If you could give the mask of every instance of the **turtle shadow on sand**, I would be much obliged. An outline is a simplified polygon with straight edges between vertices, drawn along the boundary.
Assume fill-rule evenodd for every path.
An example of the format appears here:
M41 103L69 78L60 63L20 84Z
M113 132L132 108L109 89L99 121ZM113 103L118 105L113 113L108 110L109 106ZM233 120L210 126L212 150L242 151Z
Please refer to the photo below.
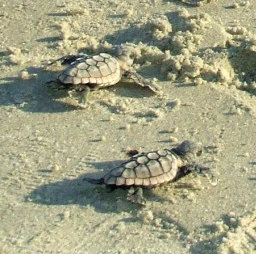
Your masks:
M129 211L137 208L136 206L126 201L126 195L125 190L118 190L114 192L110 192L105 188L101 186L93 186L83 181L83 177L76 179L66 179L59 181L51 183L45 184L32 191L26 198L26 201L31 202L42 205L52 206L61 205L70 205L89 206L93 207L97 212L104 213L119 213L123 211Z
M0 79L1 84L0 89L0 106L14 106L25 112L38 113L52 113L67 112L81 109L81 108L59 99L68 98L68 89L53 89L47 86L47 82L51 80L55 80L54 74L49 71L42 70L41 68L29 67L31 68L26 68L29 74L36 74L35 78L24 80L16 76ZM121 81L119 85L105 88L121 97L136 98L151 97L152 93L149 89L143 88L134 84ZM97 91L93 91L93 93L97 93Z
M225 235L225 233L223 233L217 236L212 236L214 237L208 239L199 241L191 246L190 245L190 250L191 254L206 253L218 253L218 248L222 241L222 240ZM213 234L212 231L204 230L205 227L203 227L203 231L206 235L207 232L209 235Z
M141 206L132 203L127 200L127 189L120 189L110 190L102 186L94 186L91 184L84 181L83 179L85 175L77 179L66 179L59 181L42 185L37 188L30 193L25 199L28 202L32 202L38 204L50 206L63 205L73 205L75 204L81 206L92 206L97 212L104 213L120 213L124 211L129 212L134 210L141 209Z
M125 211L133 211L141 208L139 204L134 204L127 200L127 193L128 189L124 188L116 188L114 189L108 188L103 185L94 185L83 180L85 177L94 178L100 178L107 172L116 166L120 165L124 161L116 160L114 161L108 161L87 163L88 166L92 165L96 170L104 171L100 173L88 173L74 179L66 179L42 185L35 189L28 195L24 198L28 202L32 202L38 204L51 206L52 205L67 205L76 204L82 206L91 206L95 208L95 210L101 213L119 213ZM148 201L154 201L159 202L164 199L158 196L156 196L150 189L145 191L145 196Z
M169 36L175 32L179 31L183 31L187 30L186 27L184 18L180 16L178 11L171 11L173 12L168 12L164 14L154 16L156 19L160 17L166 16L168 20L172 26L172 30L168 36L160 39L153 38L153 30L152 25L148 19L148 23L144 24L134 25L130 25L128 28L120 29L111 34L105 35L104 40L114 45L118 45L128 43L132 43L137 44L141 43L145 44L149 46L156 46L163 50L166 49L166 40L169 41ZM155 19L151 16L152 20Z
M32 202L38 204L50 206L53 205L68 205L75 204L81 206L91 206L95 208L95 210L101 213L119 213L123 211L130 211L140 207L132 204L128 201L126 201L126 195L127 193L125 189L116 189L115 191L111 191L103 186L96 186L89 183L83 180L85 176L94 177L101 177L104 173L93 173L85 174L77 178L73 179L65 179L58 181L42 185L35 189L24 199L28 202ZM117 165L121 163L121 161L117 161L95 162L88 162L87 165L93 167L97 170L102 170L105 172Z
M53 91L47 87L46 82L53 79L52 73L44 71L40 68L31 67L26 69L29 73L36 74L36 77L27 80L23 80L17 77L8 77L1 79L0 94L0 106L15 106L21 110L26 112L37 113L54 113L70 111L74 110L76 107L73 106L61 101L55 100L67 96L67 91Z

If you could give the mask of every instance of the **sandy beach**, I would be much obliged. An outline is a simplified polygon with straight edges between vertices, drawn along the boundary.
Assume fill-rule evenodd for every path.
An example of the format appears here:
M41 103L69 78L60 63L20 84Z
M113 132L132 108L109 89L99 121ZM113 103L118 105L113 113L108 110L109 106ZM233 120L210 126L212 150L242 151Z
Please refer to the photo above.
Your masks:
M0 180L0 253L123 253L232 254L256 254L256 248L256 46L256 2L252 0L173 1L169 0L88 0L66 1L12 0L8 2L0 0ZM210 168L219 181L214 183L202 175L190 174L176 182L145 191L146 206L142 207L127 200L127 190L119 188L110 193L104 186L99 186L83 181L84 177L100 177L129 157L126 152L133 150L144 152L173 147L186 139L203 143L203 154L198 160L199 164ZM91 55L103 52L113 54L113 47L126 43L136 51L134 67L138 73L154 82L162 92L158 94L125 80L109 88L92 91L89 95L87 107L82 110L68 95L67 90L55 90L46 86L46 81L53 80L64 67L58 62L48 65L53 61L66 55L84 53Z

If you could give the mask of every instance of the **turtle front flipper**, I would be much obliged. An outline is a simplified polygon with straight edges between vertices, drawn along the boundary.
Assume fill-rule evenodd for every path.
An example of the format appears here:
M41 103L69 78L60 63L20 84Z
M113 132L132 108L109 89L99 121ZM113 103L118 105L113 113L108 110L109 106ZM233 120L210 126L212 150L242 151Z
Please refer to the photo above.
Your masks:
M127 197L127 199L133 203L135 203L143 206L146 205L146 201L143 196L143 192L142 188L136 187L131 187L128 192Z
M185 166L184 165L183 170L187 171L187 174L191 172L191 173L195 172L193 173L197 173L205 175L207 171L208 173L210 170L210 168L208 167L202 166L195 164L190 164Z
M177 174L176 179L176 180L188 174L193 173L197 174L201 174L207 178L211 185L216 186L218 182L218 178L217 178L215 173L208 167L202 166L195 164L190 164L185 166L184 166L180 168L179 174Z
M86 108L86 107L88 96L90 92L90 88L87 86L83 86L81 89L81 85L80 87L76 87L68 92L70 98L75 100L80 107L82 108Z
M151 81L147 79L146 79L139 74L133 70L129 71L126 71L123 75L125 78L133 80L135 83L143 87L147 87L152 91L155 93L159 93L161 92L160 88Z

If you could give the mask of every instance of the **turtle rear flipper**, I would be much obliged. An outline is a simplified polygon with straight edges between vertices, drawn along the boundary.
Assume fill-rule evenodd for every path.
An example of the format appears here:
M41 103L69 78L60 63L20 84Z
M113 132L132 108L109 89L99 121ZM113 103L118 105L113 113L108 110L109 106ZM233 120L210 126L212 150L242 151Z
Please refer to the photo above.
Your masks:
M123 76L128 79L130 79L134 81L137 84L143 87L147 87L152 91L155 93L160 93L161 91L159 87L154 84L153 83L153 82L147 79L146 79L136 72L132 70L130 71L126 71Z
M84 179L83 177L83 181L86 181L93 184L100 184L98 185L103 184L104 184L104 178L97 179L89 178L85 177Z
M86 108L87 103L87 99L91 89L90 88L89 86L82 86L84 87L77 85L79 86L73 87L75 88L69 91L68 90L69 97L77 103L77 105L81 107L82 108Z
M61 65L69 65L71 64L80 58L84 58L88 56L89 55L84 54L80 53L82 54L74 55L67 55L57 59L53 61L48 64L49 66L54 64L55 63L60 61L61 63Z
M145 206L146 205L146 201L143 196L143 192L142 188L138 187L131 187L128 192L127 196L127 200L131 201L133 203L138 204L142 206Z

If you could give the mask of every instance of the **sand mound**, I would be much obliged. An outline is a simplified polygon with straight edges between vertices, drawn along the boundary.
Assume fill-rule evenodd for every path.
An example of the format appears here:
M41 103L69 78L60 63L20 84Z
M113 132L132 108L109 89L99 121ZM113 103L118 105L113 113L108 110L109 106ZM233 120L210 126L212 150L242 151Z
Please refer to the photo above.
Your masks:
M230 27L226 28L222 25L213 20L211 16L204 13L191 14L184 8L178 12L179 25L171 23L168 15L159 15L151 17L136 28L140 32L141 38L141 42L137 43L129 42L136 50L137 54L135 63L135 67L138 71L146 73L152 73L152 75L165 80L169 80L177 82L183 82L196 85L207 84L207 82L211 82L228 86L233 85L240 89L255 93L255 81L256 75L254 66L256 61L255 53L256 45L256 40L252 35L248 35L247 31L241 27ZM76 51L85 51L90 53L105 52L113 53L114 45L106 41L97 39L87 35L81 35L77 37L79 26L71 19L60 24L60 40L57 46L62 51L73 53ZM198 1L202 3L205 1Z
M256 251L256 210L255 208L252 212L245 215L238 219L238 223L236 228L233 230L228 232L226 236L222 239L223 243L220 245L219 249L219 253L224 254L254 254Z

